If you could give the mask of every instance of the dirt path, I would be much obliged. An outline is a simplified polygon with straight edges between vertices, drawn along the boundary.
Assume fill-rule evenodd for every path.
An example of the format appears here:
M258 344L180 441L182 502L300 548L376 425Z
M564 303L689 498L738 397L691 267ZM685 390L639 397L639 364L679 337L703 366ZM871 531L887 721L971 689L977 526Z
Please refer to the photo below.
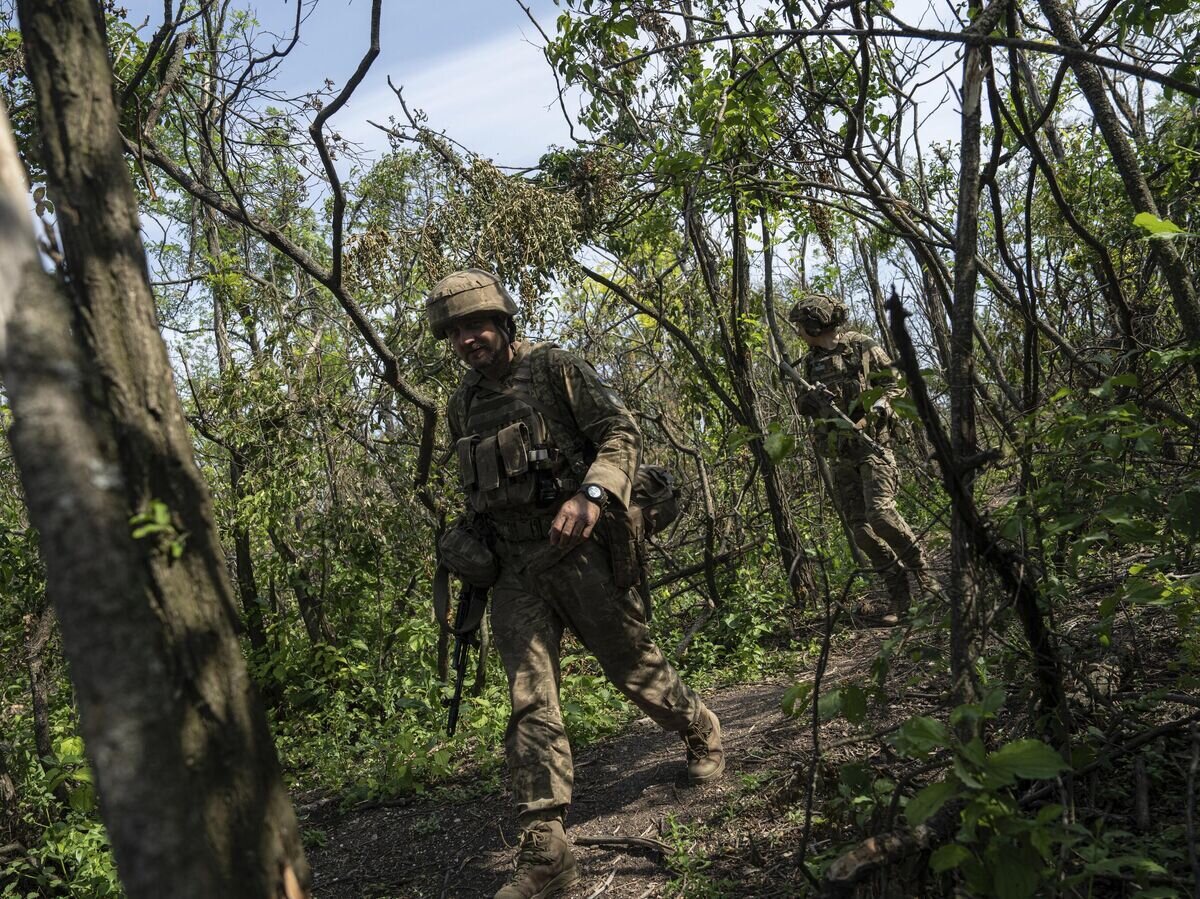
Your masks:
M675 735L662 732L646 718L640 719L624 732L588 747L577 760L575 799L568 822L570 836L644 836L658 838L669 815L682 825L711 820L743 785L742 776L778 766L779 759L772 749L798 729L780 712L780 700L786 684L761 684L728 688L707 697L724 724L729 762L725 777L716 784L693 788L685 782L682 745ZM327 837L323 846L308 852L315 871L315 895L321 899L346 899L362 897L491 897L510 872L515 828L507 795L493 795L464 805L420 801L400 808L375 808L319 825ZM656 851L644 849L575 848L584 879L569 895L573 899L595 895L626 897L659 895L675 875L664 867Z
M677 736L660 731L649 719L639 719L624 731L584 749L577 757L575 799L567 822L569 835L576 840L590 836L647 837L667 842L675 852L673 864L651 847L575 847L583 878L567 898L647 899L676 892L667 886L690 879L708 882L711 896L797 896L801 876L791 853L800 822L783 818L770 798L788 779L793 761L808 757L808 727L782 714L782 694L795 680L729 687L706 693L706 700L722 719L728 761L725 776L717 783L695 788L686 783L683 748ZM305 820L302 826L323 831L323 845L309 850L318 899L359 899L369 897L491 897L511 871L516 830L507 793L496 792L464 801L418 799L398 807L361 810L342 817ZM829 662L830 683L864 666L883 632L862 631L841 644Z

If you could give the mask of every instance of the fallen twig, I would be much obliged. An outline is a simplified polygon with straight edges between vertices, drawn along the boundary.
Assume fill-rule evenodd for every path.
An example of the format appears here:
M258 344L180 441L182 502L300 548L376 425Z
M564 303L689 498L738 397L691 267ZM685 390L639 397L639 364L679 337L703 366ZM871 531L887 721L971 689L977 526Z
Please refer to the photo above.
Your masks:
M590 847L619 847L643 849L665 855L671 853L671 847L665 843L656 839L630 836L588 836L584 835L574 837L574 842L577 846Z

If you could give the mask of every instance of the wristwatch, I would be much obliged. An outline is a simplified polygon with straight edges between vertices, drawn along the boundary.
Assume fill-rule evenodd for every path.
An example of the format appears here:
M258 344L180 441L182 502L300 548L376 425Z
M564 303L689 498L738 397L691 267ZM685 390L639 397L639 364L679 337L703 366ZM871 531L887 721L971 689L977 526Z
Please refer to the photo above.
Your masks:
M603 510L607 504L609 496L607 491L602 487L596 484L585 484L581 487L581 491L587 500L597 505Z

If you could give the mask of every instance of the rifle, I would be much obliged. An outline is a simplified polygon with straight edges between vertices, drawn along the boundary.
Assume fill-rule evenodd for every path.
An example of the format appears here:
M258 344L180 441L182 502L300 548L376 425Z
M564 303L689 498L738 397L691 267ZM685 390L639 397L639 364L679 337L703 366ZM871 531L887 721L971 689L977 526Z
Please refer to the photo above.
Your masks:
M822 407L822 411L828 413L826 417L837 418L846 424L851 432L857 435L872 451L882 452L884 448L837 407L832 394L824 384L819 383L813 384L808 381L791 365L781 357L779 361L779 367L782 372L802 389L819 398Z
M471 623L472 607L475 603L486 603L487 591L464 583L460 593L458 606L452 631L455 635L454 658L455 685L452 698L443 702L448 708L447 735L453 737L456 731L463 688L468 667L470 646L478 644L477 636L479 625L479 617Z

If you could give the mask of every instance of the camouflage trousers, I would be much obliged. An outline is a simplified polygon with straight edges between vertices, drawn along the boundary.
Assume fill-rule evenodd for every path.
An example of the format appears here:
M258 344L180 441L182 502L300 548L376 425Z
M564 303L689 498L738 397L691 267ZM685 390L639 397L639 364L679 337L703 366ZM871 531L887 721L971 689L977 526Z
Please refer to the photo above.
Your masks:
M569 628L596 658L609 681L664 730L682 732L701 715L701 700L681 679L649 636L641 599L636 591L619 589L613 583L607 547L594 536L545 568L549 547L545 540L534 542L499 541L497 551L502 561L501 577L493 589L491 611L493 638L507 672L512 708L504 741L513 797L521 825L564 815L572 795L573 763L559 702L560 679L559 650L564 628Z
M892 596L906 605L908 590L905 571L919 572L925 568L926 561L916 536L897 510L895 502L899 484L899 474L893 453L885 448L882 452L868 453L853 451L830 459L836 499L855 542L887 585Z

